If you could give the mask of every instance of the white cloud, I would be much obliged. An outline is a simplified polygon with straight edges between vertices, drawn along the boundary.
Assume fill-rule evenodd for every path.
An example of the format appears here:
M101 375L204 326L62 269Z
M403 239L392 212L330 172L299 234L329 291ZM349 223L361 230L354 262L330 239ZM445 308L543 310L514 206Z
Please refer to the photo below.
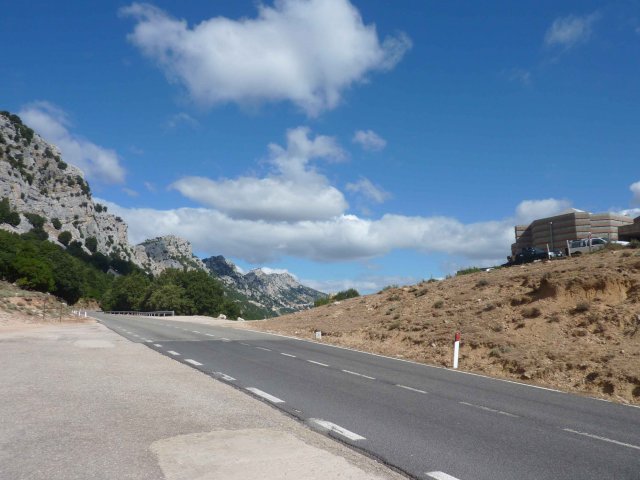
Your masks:
M123 217L128 222L131 241L136 243L158 235L177 234L191 241L196 251L215 252L226 256L239 258L254 264L266 263L284 256L289 256L320 261L347 261L377 257L396 249L408 249L426 253L439 252L463 256L474 260L501 259L506 255L513 240L513 219L465 224L451 217L414 217L387 214L376 220L366 220L353 215L343 215L331 219L290 223L259 220L234 219L218 211L202 208L185 208L169 210L129 209L108 202L100 201L110 206L110 211Z
M325 293L335 293L352 288L356 289L359 293L363 294L377 292L390 285L397 285L401 286L414 284L420 281L412 277L390 276L365 276L360 278L350 279L320 280L307 279L301 280L302 284Z
M274 274L287 274L297 279L297 277L286 269L275 268L265 267L260 267L259 270L262 270L265 274L269 275Z
M381 137L372 130L359 130L355 132L352 141L358 144L364 149L370 151L379 151L385 148L386 144L387 144L386 140Z
M373 184L369 179L363 177L354 183L349 183L345 186L347 191L360 194L366 198L377 203L382 203L392 196L380 187Z
M156 193L157 191L157 187L151 182L146 181L142 183L148 191L152 193Z
M527 200L520 203L516 209L516 221L520 224L528 224L535 219L549 217L568 209L571 207L571 202L567 200L561 200L550 198L549 199L537 200Z
M630 185L630 189L633 195L633 202L636 203L640 203L640 181L639 181Z
M130 188L124 187L123 186L122 190L124 193L131 197L137 197L139 196L139 192Z
M185 126L194 129L199 128L200 124L197 120L190 115L184 112L180 112L173 115L167 120L166 124L166 128L171 129L175 129L181 126Z
M128 39L148 57L157 62L171 81L182 84L196 103L206 106L229 102L246 103L289 100L312 116L339 104L343 91L355 83L365 81L367 73L392 69L411 46L409 38L403 34L380 41L374 25L365 25L357 9L347 0L276 0L273 7L258 3L258 17L235 20L223 17L211 18L191 27L185 20L172 17L157 7L147 4L135 3L121 10L122 15L133 17L137 22Z
M309 137L309 129L302 127L287 131L287 148L273 144L269 146L271 156L269 162L275 172L264 178L252 177L242 177L235 179L214 180L202 177L185 177L173 183L172 187L188 198L215 209L235 219L296 222L294 221L329 219L343 214L348 206L342 192L330 185L326 177L313 169L309 164L311 160L319 158L330 159L340 159L345 155L333 138L324 136Z
M580 16L572 15L556 18L545 34L544 41L547 46L557 46L569 49L580 43L587 42L592 33L594 23L600 16L596 13Z
M125 171L116 152L112 150L97 145L74 134L69 131L70 123L67 115L64 111L48 102L40 101L25 105L18 114L24 121L47 141L56 145L60 150L65 161L80 168L89 179L101 181L107 183L123 183L125 178Z

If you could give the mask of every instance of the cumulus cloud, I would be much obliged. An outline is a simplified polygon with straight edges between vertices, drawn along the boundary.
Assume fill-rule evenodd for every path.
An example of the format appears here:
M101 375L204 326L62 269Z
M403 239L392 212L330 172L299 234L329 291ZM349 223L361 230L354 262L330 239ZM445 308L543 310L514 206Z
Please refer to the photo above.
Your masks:
M344 154L333 138L320 135L310 138L309 128L299 127L288 131L286 148L272 143L269 147L270 153L269 162L273 170L272 174L263 178L250 176L233 179L214 180L202 177L185 177L173 183L172 187L188 198L208 207L212 207L232 218L239 219L292 222L306 220L323 220L342 215L348 206L343 194L336 188L330 185L327 178L313 169L309 162L315 159L325 159L334 160L343 158Z
M567 200L561 200L550 198L549 199L537 200L527 200L520 203L516 209L516 219L519 224L527 224L536 219L552 216L570 208L571 208L571 202Z
M640 203L640 181L639 181L630 185L630 189L633 195L633 202L636 203Z
M556 18L545 34L544 41L545 45L550 46L557 46L565 49L569 49L581 43L588 41L592 33L594 23L598 20L599 15L596 13L580 16L572 15Z
M56 145L60 150L65 161L80 168L89 179L101 181L107 183L123 183L125 178L125 169L121 166L118 154L113 150L99 146L69 131L70 123L68 116L63 110L48 102L40 101L25 105L19 112L19 116L31 127L47 141Z
M257 17L236 19L215 17L192 26L149 4L135 3L121 10L121 14L136 19L136 24L128 40L160 66L171 81L183 85L193 100L200 105L209 106L227 102L248 103L270 101L291 101L310 115L316 115L339 104L343 91L355 83L364 81L370 72L393 69L411 46L411 40L404 34L380 40L374 25L365 25L357 9L347 0L276 0L272 7L259 3Z
M382 203L392 196L380 187L373 184L369 179L363 177L354 183L348 183L346 186L346 190L350 192L359 194L368 199L377 203Z
M372 130L359 130L355 132L352 141L358 144L364 149L370 151L379 151L385 148L386 144L387 144L386 140L381 137Z
M287 274L297 279L297 277L292 273L286 269L276 268L264 267L260 267L260 270L269 275L274 274Z
M126 208L101 200L110 207L111 211L128 221L130 240L136 243L158 235L177 234L191 241L196 251L217 252L255 264L270 262L285 256L289 256L319 261L343 261L367 259L383 255L395 249L408 249L426 253L437 252L463 256L474 260L503 259L513 240L513 219L465 224L451 217L431 217L409 216L387 214L376 220L363 219L353 215L343 215L327 220L289 222L270 222L262 220L234 219L219 211L203 208L185 208L165 210Z
M391 276L365 276L352 279L319 280L309 279L305 279L300 282L305 285L325 293L335 293L352 288L356 289L360 293L370 293L380 291L385 287L391 285L408 285L415 284L419 280L413 277Z

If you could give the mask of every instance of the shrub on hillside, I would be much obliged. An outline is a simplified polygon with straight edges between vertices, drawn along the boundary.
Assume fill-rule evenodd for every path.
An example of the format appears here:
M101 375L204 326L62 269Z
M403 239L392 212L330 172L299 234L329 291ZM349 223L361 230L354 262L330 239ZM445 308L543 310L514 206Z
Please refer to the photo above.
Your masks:
M42 229L46 221L47 220L43 217L37 214L33 213L24 213L24 215L33 227L37 229Z
M72 234L68 231L62 231L58 236L58 241L62 244L66 246L68 245L72 238Z
M96 237L91 236L93 237L88 237L85 241L85 246L90 252L95 253L97 250L98 243Z
M57 230L61 230L59 229L63 226L62 225L61 221L57 218L53 218L51 222L52 222L53 227Z
M9 224L13 226L18 226L21 220L20 216L17 212L12 209L8 198L3 198L0 202L0 223L5 223Z

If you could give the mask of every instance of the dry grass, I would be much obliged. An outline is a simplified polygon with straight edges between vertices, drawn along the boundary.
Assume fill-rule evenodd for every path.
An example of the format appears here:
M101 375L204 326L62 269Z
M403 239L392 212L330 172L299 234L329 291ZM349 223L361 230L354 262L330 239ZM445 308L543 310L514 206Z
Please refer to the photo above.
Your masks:
M467 370L628 402L640 404L640 258L624 249L551 262L539 263L460 276L437 282L423 282L414 286L389 289L383 292L261 322L248 322L248 327L312 339L314 330L321 330L326 342L437 365L450 366L454 331L462 331L461 367Z

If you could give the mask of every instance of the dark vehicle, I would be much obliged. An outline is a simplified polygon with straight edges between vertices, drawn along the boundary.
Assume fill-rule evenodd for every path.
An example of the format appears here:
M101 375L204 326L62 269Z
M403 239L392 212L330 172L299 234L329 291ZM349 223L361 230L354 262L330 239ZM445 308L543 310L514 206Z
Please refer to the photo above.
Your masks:
M524 247L521 252L510 258L510 263L514 265L529 263L533 262L537 260L548 260L549 256L548 251L532 247Z

